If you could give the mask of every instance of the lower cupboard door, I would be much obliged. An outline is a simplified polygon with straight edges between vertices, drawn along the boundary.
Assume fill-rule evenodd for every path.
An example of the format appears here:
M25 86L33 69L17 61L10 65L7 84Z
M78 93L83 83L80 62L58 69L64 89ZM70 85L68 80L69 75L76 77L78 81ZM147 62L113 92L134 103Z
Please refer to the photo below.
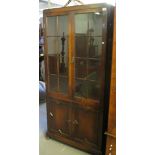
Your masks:
M100 148L101 144L101 139L100 139L102 135L100 131L101 128L99 127L100 121L101 121L99 112L95 112L88 110L86 110L78 108L76 109L75 109L73 113L74 113L74 118L72 124L73 122L73 128L75 140L82 143L96 148Z
M70 135L69 126L69 121L70 107L65 104L66 103L57 102L53 102L48 105L49 106L48 115L48 130L61 135L62 136L68 136Z

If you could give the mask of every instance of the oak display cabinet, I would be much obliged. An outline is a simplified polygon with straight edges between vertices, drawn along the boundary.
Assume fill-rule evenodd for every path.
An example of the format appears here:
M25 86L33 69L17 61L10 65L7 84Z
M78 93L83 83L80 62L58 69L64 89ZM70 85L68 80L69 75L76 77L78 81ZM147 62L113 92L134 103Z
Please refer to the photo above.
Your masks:
M46 87L47 85L46 92L47 119L48 127L47 136L95 155L99 155L105 153L106 141L106 137L104 134L107 128L108 107L109 101L110 83L111 65L113 26L113 6L105 4L95 4L91 5L85 5L50 9L44 10L44 27L45 49Z

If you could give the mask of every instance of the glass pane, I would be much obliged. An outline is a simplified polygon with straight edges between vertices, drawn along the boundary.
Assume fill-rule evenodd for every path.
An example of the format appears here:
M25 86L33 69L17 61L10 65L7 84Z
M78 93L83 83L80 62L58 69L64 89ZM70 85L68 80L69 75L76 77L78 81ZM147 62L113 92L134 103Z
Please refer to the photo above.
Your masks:
M54 54L58 53L58 49L59 51L58 46L58 39L59 41L58 37L48 37L47 40L48 50L48 54Z
M66 56L67 56L68 52L68 37L66 37L62 35L63 36L57 37L49 37L47 38L48 50L48 54L53 54L51 55L55 54L59 54L58 53L62 55L62 51L63 51L64 54L63 55Z
M102 22L103 28L103 34L102 32L104 40L106 38L107 28L107 9L105 8L101 9L103 10L102 13L103 19L102 20L103 24Z
M69 93L68 92L68 78L64 77L59 77L59 91L65 94Z
M88 45L88 37L84 34L77 34L75 37L75 56L78 57L87 57Z
M48 17L47 20L47 36L57 36L57 25L56 27L57 23L57 17L56 16L54 17Z
M95 81L99 80L100 74L99 76L101 65L101 64L99 60L88 60L88 72L87 79L92 80L97 80Z
M75 43L75 57L88 57L93 58L100 57L104 48L104 46L106 38L107 13L106 9L103 9L103 12L95 12L84 14L76 14L75 17L75 38L76 36Z
M63 35L63 32L65 36L68 35L68 23L67 25L68 21L68 16L57 16L53 17L48 17L47 20L47 36L59 36Z
M101 12L96 12L92 13L89 13L88 16L89 27L88 32L90 36L102 36L102 30L103 16Z
M57 71L57 67L58 69L57 64L57 56L49 56L48 59L49 70L49 74L58 74Z
M67 57L61 57L60 55L59 62L59 74L64 76L68 76L68 61Z
M76 59L75 62L75 74L76 78L86 78L87 75L86 70L87 72L86 67L86 60L82 59Z
M87 81L87 86L88 98L95 99L95 100L99 100L100 94L100 84L96 82L93 82Z
M57 76L51 75L49 77L49 91L54 92L58 91L58 80Z
M87 57L88 45L88 39L87 35L88 27L88 14L76 14L75 17L75 56L78 57Z
M103 28L106 27L107 17L107 13L105 9L103 12L93 12L85 14L76 14L75 17L75 33L78 34L87 34L87 36L102 36L103 34Z
M64 32L64 36L67 36L68 34L68 16L58 16L58 36L62 36Z
M78 34L87 34L88 30L88 25L89 27L88 22L88 14L76 14L75 17L75 33Z
M87 81L85 80L76 80L75 85L75 96L87 98Z
M68 37L62 35L61 37L58 37L58 53L62 56L68 56Z
M102 37L96 37L90 36L88 39L89 44L88 42L89 46L88 51L88 57L91 58L97 58L101 57L102 51L102 44L104 44L103 40L102 42Z

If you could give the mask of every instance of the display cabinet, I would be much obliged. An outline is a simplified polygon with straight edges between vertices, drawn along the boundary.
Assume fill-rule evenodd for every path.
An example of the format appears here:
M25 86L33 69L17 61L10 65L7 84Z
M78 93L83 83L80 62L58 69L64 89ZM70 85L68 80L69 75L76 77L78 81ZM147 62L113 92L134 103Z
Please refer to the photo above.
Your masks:
M107 128L108 107L109 103L110 82L112 49L113 25L113 6L106 4L95 4L91 5L84 5L44 10L44 26L45 48L46 83L47 93L46 101L47 109L47 118L48 128L47 135L52 138L75 147L95 155L104 154L106 145L105 146L106 137L104 134Z

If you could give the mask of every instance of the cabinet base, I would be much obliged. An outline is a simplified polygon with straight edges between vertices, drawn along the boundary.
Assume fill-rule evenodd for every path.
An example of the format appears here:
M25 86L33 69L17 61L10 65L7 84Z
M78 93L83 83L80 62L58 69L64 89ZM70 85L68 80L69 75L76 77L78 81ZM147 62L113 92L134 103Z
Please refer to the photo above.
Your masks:
M102 155L102 152L99 150L95 149L90 146L87 146L76 142L70 139L64 137L60 135L50 132L47 131L46 134L46 136L53 139L63 143L74 147L81 150L92 154L93 155Z

